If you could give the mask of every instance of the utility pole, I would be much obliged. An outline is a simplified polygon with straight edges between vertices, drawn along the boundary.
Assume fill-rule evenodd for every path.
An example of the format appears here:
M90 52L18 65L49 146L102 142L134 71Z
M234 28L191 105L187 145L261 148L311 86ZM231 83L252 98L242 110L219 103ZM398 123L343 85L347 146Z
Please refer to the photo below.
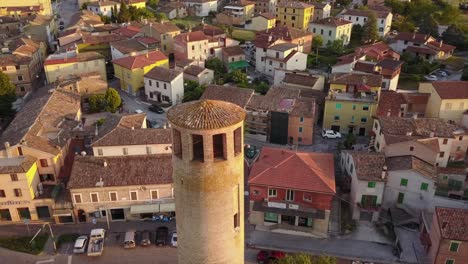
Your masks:
M110 225L109 216L106 203L104 203L104 207L106 215L107 227L109 229L110 229ZM102 178L100 178L100 181L96 183L96 187L97 186L101 187L101 191L103 194L103 190L104 182L102 180ZM106 162L105 164L107 164Z

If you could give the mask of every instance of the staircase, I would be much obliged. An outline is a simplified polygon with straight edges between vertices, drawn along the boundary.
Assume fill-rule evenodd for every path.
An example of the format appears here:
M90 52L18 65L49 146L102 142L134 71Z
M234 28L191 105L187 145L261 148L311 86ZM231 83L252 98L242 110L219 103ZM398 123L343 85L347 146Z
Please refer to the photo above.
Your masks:
M341 233L341 203L340 196L339 198L338 195L333 198L332 203L332 208L330 213L330 217L328 227L328 236L331 237L336 237L340 235Z

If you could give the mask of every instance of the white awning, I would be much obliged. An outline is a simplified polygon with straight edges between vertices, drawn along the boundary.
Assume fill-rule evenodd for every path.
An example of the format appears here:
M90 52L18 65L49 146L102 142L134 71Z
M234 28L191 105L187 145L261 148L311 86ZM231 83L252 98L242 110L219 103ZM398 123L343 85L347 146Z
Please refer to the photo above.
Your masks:
M134 214L149 213L156 213L160 211L159 206L159 204L148 204L144 205L134 205L130 207L130 214Z
M160 206L160 212L175 212L175 203L161 203Z
M69 210L62 210L58 209L60 210L54 210L53 215L54 216L72 216L72 212Z

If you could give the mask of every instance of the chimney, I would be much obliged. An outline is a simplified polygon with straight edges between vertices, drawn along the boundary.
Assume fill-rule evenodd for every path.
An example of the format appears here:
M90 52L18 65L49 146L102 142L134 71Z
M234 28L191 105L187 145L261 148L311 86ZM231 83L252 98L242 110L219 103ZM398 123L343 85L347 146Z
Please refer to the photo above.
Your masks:
M9 142L5 142L4 144L5 148L6 156L8 158L12 157L11 152L10 146Z
M386 176L387 172L386 171L382 171L381 175L381 179L384 180Z
M440 42L440 46L441 48L443 44L443 40L441 40Z
M108 165L106 161L103 162L103 167L107 167ZM101 180L102 182L102 177Z

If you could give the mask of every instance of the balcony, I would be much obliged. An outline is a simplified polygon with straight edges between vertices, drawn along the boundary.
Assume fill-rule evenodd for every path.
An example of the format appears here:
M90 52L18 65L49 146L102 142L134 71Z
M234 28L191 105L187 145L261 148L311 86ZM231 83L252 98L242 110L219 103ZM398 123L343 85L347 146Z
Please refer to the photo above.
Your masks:
M353 93L343 92L339 92L331 90L326 98L328 100L336 100L351 101L362 102L373 103L377 102L378 98L377 94L373 93L359 92Z
M361 210L369 211L373 212L375 211L379 211L381 207L381 205L379 204L372 204L368 203L370 204L357 203L358 207L362 209Z

